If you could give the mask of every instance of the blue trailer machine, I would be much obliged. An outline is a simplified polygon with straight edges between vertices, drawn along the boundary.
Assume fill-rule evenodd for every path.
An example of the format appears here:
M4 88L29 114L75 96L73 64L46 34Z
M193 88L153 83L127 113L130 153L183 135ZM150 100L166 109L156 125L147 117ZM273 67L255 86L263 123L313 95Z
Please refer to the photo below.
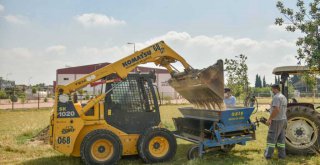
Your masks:
M226 110L222 111L218 110L212 110L196 109L189 107L187 108L179 108L180 112L182 113L183 117L175 118L173 119L175 124L176 130L174 133L176 137L195 143L196 145L190 148L188 152L188 160L203 156L204 153L211 151L217 150L221 150L226 152L231 150L236 144L245 145L247 141L255 140L255 134L256 126L254 122L251 122L250 117L255 107L239 107Z

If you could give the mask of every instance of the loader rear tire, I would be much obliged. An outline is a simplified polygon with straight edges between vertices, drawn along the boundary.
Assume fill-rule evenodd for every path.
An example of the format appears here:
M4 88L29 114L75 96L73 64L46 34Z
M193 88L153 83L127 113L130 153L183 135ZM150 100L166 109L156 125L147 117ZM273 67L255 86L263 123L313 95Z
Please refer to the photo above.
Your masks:
M320 142L320 133L319 129L320 125L320 114L312 108L304 106L290 106L287 110L287 118L288 122L286 130L286 149L287 153L301 155L312 154L319 150Z
M81 157L84 163L89 165L104 164L114 164L121 158L122 152L122 145L120 140L115 134L110 131L106 130L95 130L86 135L82 142L81 147L81 152L80 150Z
M176 152L177 146L176 139L172 133L166 129L157 127L153 127L153 128L148 129L145 133L140 136L138 142L138 148L139 156L147 163L153 163L164 162L169 160L173 158Z

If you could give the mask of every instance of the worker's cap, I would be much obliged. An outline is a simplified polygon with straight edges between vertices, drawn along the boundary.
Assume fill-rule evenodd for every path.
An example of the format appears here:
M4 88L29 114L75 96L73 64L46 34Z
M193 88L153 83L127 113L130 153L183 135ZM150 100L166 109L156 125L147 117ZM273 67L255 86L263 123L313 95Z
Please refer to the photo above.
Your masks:
M271 85L271 88L280 90L280 88L279 84L275 84Z
M224 93L231 92L231 89L229 88L225 88L224 91Z

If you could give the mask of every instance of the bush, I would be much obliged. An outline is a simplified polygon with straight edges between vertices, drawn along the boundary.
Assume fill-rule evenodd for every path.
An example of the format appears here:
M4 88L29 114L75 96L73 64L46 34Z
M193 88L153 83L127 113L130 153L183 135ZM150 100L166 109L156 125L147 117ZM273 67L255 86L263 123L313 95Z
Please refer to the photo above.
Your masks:
M85 100L89 100L90 98L91 97L87 94L85 97Z
M8 97L5 91L1 90L0 91L0 99L7 99Z
M20 100L20 101L22 104L26 103L26 98L25 97L21 97Z
M48 98L46 96L44 99L44 102L48 102Z
M11 95L10 98L11 102L17 102L18 101L18 97L14 95Z

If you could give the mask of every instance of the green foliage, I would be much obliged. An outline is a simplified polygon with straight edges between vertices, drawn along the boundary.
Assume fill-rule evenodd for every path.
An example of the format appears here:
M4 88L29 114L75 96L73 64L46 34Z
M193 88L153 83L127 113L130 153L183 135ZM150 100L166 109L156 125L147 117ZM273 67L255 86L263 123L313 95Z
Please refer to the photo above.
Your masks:
M303 82L307 85L308 89L311 90L315 89L316 83L317 80L315 75L314 74L310 74L306 73L304 74L303 74L301 78Z
M0 90L0 99L7 99L8 97L5 91L4 90Z
M32 87L32 94L36 94L37 90L37 88L36 87Z
M85 96L85 100L89 100L90 98L89 94L86 94Z
M15 95L11 95L10 98L11 102L17 102L18 101L18 97Z
M44 99L44 102L48 102L48 98L46 96Z
M26 97L22 97L21 96L20 101L22 104L26 103Z
M249 82L248 79L248 67L246 63L247 57L246 55L240 54L240 55L235 57L238 59L225 59L225 70L227 73L227 87L229 87L232 91L233 93L236 97L243 96L247 95L248 91Z
M258 74L256 75L255 86L256 88L260 88L263 87L262 80L261 82L261 78Z
M299 30L305 36L297 38L296 45L300 47L297 51L298 55L295 57L300 61L304 59L310 68L317 68L317 70L320 70L320 37L319 33L320 17L320 10L318 9L320 4L320 0L314 0L310 2L308 6L301 0L297 0L296 6L297 8L296 10L289 8L285 7L282 1L278 1L276 6L281 13L282 13L286 20L290 21L290 25L286 23L286 30L292 32ZM275 24L281 26L286 22L280 17L275 19Z
M86 91L82 89L81 89L79 90L78 91L79 95L81 95L82 96Z
M267 85L265 78L265 76L263 77L262 86L264 87L268 86Z

